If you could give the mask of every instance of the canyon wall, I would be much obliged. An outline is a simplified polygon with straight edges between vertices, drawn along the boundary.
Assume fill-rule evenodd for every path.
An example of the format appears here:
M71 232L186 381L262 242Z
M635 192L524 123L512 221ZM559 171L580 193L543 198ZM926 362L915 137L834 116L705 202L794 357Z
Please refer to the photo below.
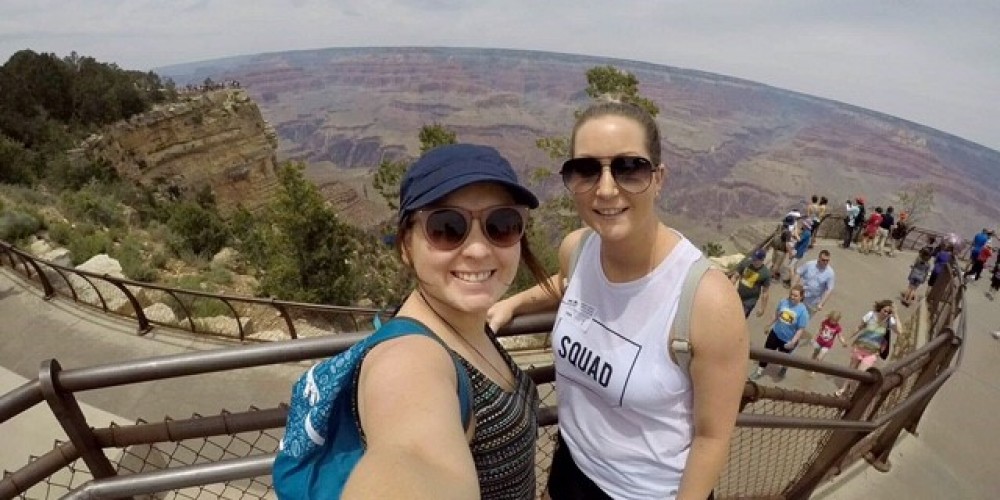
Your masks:
M243 89L227 89L183 94L179 102L158 106L148 112L117 123L90 137L77 149L71 152L72 157L107 162L123 177L157 189L192 193L206 186L211 186L221 211L229 211L239 204L253 210L268 202L278 184L276 176L278 138L276 132L263 118L257 105Z

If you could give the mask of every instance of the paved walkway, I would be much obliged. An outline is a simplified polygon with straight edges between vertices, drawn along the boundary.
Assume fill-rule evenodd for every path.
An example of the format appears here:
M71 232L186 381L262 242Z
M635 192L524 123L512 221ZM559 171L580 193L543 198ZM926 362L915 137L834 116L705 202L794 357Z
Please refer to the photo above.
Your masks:
M834 500L891 498L932 499L940 498L995 499L1000 491L1000 446L995 445L1000 405L1000 343L989 336L990 331L1000 328L1000 303L992 303L983 295L988 283L981 280L968 292L968 337L961 369L949 380L931 403L918 429L919 437L903 434L891 457L892 471L882 475L862 461L816 493L815 498ZM88 366L122 360L216 347L211 341L197 341L187 334L160 329L142 337L136 336L134 323L103 315L62 300L42 301L39 292L2 268L0 278L0 366L0 391L4 392L37 375L39 363L46 358L58 358L65 368ZM242 370L199 377L195 388L187 378L83 393L80 400L93 407L93 426L112 420L129 423L140 417L154 420L168 414L180 418L196 412L206 415L218 413L221 406L234 411L255 404L260 407L271 406L287 398L288 388L304 365ZM905 253L894 258L867 256L837 247L833 242L820 241L810 258L821 248L830 249L839 284L827 308L843 312L845 329L856 322L875 300L898 297L913 255ZM12 460L0 454L0 469L20 466L28 453L44 453L62 432L53 426L49 438L42 432L24 433L4 426L0 430L6 448L20 451L21 460ZM835 385L824 377L809 378L793 369L782 383L818 392L833 392ZM749 326L753 345L763 345L765 320L752 317ZM847 365L847 350L837 347L826 360ZM771 308L788 292L780 285L772 287ZM812 350L803 346L795 355L808 356ZM766 384L778 384L767 374L759 382ZM904 322L909 310L900 307ZM31 424L32 417L17 417Z

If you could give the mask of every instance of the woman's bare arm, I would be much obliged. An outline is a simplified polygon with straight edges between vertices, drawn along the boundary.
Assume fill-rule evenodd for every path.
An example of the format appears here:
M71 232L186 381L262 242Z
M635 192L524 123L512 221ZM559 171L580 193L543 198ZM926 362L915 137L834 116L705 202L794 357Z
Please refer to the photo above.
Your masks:
M574 250L580 243L584 230L580 229L571 233L564 238L559 249L559 272L549 278L553 290L559 291L560 296L553 296L538 285L500 301L490 308L488 314L488 321L491 328L496 331L509 322L514 316L554 310L558 307L565 284L565 277L568 273L569 262Z
M359 413L367 444L366 451L348 479L342 496L346 499L389 498L442 499L479 499L478 477L461 420L455 366L448 353L435 340L419 335L411 335L382 343L367 355L362 365L358 390Z
M693 393L694 422L693 439L677 499L705 499L714 487L725 464L746 378L745 369L748 358L748 331L738 296L722 272L710 271L703 280L696 293L691 323L690 337L693 345L693 354L690 369Z

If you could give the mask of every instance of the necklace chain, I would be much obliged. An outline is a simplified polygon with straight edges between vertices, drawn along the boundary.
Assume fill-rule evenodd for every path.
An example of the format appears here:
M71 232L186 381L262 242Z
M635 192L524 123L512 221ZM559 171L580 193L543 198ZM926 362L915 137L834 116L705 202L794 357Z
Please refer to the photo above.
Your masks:
M497 368L487 357L468 340L446 319L440 314L428 300L418 286L417 291L423 301L439 320L441 320L461 341L475 352L482 360L486 362L495 373L506 383L510 384L511 388L515 386L515 380L507 376L506 372Z

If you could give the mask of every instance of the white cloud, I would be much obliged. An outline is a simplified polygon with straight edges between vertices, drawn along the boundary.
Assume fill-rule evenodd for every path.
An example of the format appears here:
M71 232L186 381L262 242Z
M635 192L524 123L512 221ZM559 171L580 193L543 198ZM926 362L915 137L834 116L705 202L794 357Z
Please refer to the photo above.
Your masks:
M626 0L612 2L593 0L409 0L260 0L252 2L233 0L78 0L71 2L48 0L4 0L0 7L0 61L22 48L66 54L73 51L136 69L241 54L325 47L431 45L533 49L616 57L716 72L848 102L912 120L1000 149L1000 128L993 124L1000 110L1000 4L992 0L940 1L797 0L789 3L770 0L722 0L713 2Z

